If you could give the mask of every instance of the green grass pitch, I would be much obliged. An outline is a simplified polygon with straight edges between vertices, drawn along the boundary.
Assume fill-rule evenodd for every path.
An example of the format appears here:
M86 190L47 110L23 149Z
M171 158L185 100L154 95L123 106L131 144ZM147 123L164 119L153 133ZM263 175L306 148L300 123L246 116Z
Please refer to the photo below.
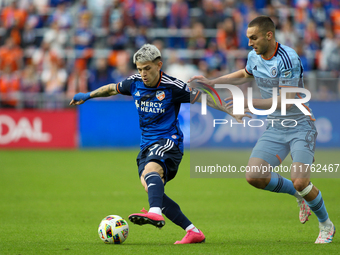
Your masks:
M190 178L190 155L186 152L177 177L166 185L165 190L168 195L180 204L183 211L194 224L206 234L206 243L189 245L172 245L176 240L180 240L185 234L183 230L166 219L166 224L161 231L150 225L142 226L134 225L129 222L130 230L128 240L123 245L110 245L102 243L97 233L97 228L101 219L110 214L117 214L127 219L129 214L138 212L144 207L148 208L147 196L138 179L135 161L137 150L119 151L114 150L52 151L16 151L0 151L0 254L152 254L340 254L340 234L336 234L333 244L318 245L313 244L318 234L318 224L316 216L312 215L307 223L303 225L298 221L298 208L295 199L289 195L272 193L255 189L248 185L244 179L210 179ZM321 190L329 213L336 227L340 228L340 179L313 179L313 183ZM340 163L340 150L318 151L316 157L330 163ZM227 160L247 163L250 151L231 151L225 156Z

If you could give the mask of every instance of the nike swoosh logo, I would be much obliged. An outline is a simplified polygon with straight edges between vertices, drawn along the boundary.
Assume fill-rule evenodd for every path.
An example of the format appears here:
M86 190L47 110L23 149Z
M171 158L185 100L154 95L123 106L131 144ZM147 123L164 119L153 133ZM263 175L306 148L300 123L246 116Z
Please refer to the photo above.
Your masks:
M151 183L147 186L148 188L154 185L157 185L153 183Z

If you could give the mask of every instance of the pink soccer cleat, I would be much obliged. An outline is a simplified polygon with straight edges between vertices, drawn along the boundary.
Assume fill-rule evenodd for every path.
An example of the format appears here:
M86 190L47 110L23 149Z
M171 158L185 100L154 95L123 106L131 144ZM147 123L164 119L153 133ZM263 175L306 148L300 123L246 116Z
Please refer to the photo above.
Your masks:
M319 235L315 242L315 243L320 244L331 243L335 234L336 230L334 225L332 222L332 225L328 227L324 227L320 226L320 230Z
M132 214L129 216L129 220L135 224L142 225L146 224L150 224L155 226L159 228L161 228L165 225L165 221L162 215L160 215L156 213L153 213L146 211L144 208L140 211L144 213L140 213Z
M308 222L308 218L311 214L311 210L309 206L307 204L304 199L297 199L298 205L300 207L299 218L300 221L303 225L307 220Z
M199 233L192 231L194 230L189 230L182 240L181 241L177 241L173 244L184 244L197 243L201 243L205 242L205 237L201 230L199 230Z

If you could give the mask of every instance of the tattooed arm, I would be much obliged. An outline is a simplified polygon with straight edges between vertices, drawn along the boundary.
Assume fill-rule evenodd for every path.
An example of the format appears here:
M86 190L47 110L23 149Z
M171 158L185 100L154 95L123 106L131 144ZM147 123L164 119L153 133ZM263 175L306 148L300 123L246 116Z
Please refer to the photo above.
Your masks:
M247 107L245 110L245 114L241 115L234 115L232 112L232 108L227 108L226 104L222 105L218 103L216 105L215 102L211 97L207 97L207 104L208 106L221 111L225 112L231 116L236 119L237 122L242 123L242 118L245 117L253 118L246 112L250 113L249 109ZM198 102L201 102L201 96L198 100Z
M98 97L107 97L112 96L118 94L118 93L116 90L116 84L111 83L111 84L106 85L99 88L98 89L91 92L85 93L80 93L76 94L70 103L70 105L78 105L82 104L87 100L91 98Z
M118 94L118 92L116 90L116 84L114 84L112 83L101 87L96 90L92 91L90 95L91 98L98 97L105 97L112 96Z

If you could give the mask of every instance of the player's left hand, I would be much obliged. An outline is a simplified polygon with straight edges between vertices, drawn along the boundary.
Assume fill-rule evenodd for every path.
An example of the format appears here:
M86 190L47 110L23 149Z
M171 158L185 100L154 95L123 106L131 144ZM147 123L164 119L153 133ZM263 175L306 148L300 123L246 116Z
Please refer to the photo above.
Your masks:
M90 92L86 93L77 93L73 98L70 103L70 105L78 105L82 104L87 100L90 98Z
M227 97L229 98L225 98L224 101L230 101L225 104L225 109L226 107L227 111L231 111L230 115L236 119L238 121L236 122L242 123L243 121L241 120L245 117L253 118L252 117L252 116L246 113L251 113L249 109L248 108L247 104L247 100L244 101L244 114L236 115L234 115L232 114L233 110L232 111L233 105L233 97Z
M206 84L211 86L214 85L210 80L205 77L201 75L197 75L199 76L194 76L190 78L187 82L188 83L190 83L194 81L200 83Z

